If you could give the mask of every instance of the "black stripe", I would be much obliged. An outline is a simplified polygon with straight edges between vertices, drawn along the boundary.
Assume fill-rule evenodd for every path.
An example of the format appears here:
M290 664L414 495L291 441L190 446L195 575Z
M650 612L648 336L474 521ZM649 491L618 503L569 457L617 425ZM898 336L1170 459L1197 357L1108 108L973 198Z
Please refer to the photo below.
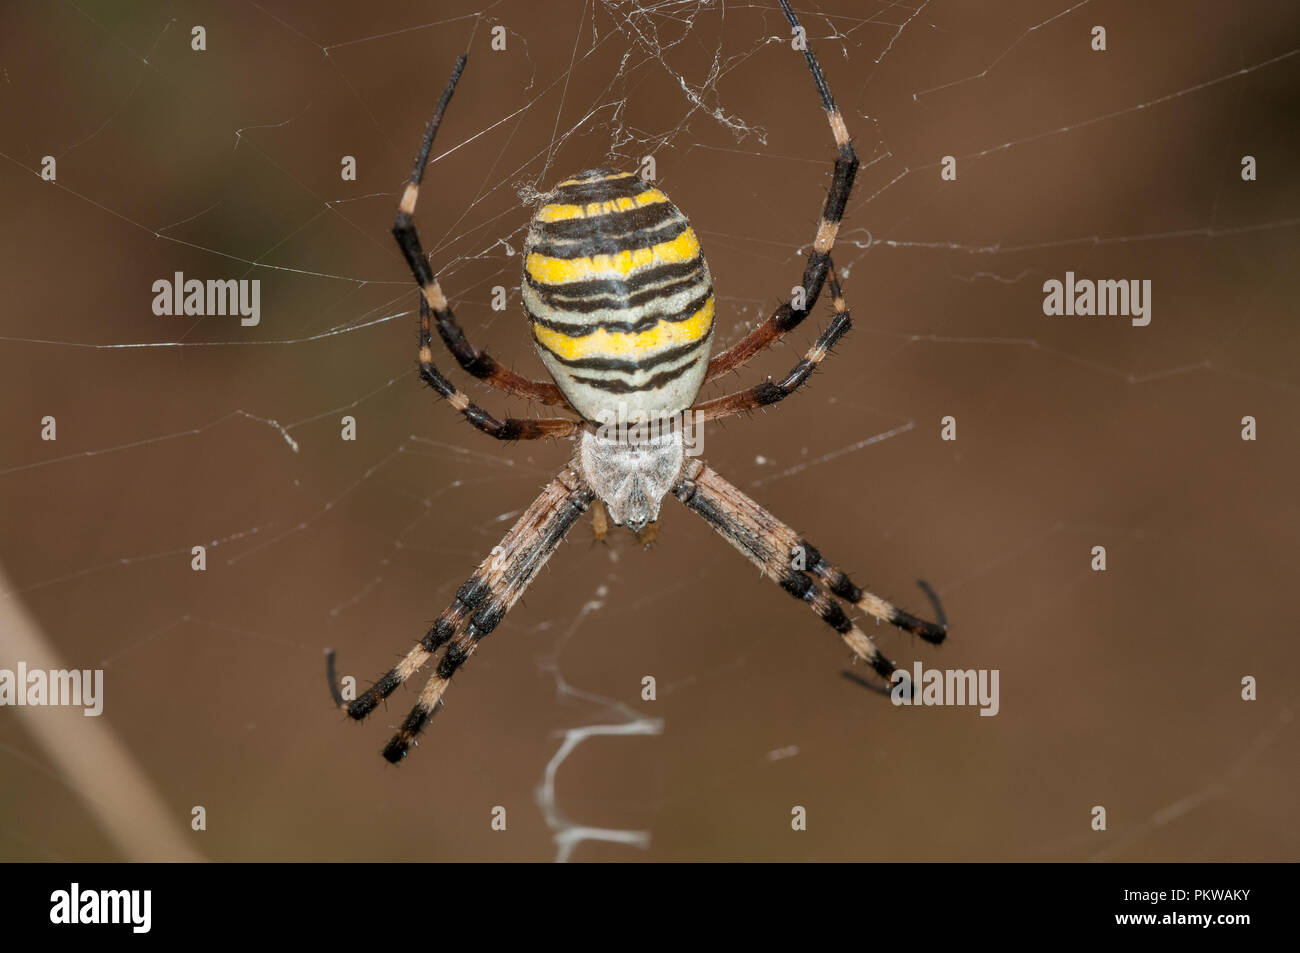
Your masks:
M815 586L811 578L802 572L787 570L780 580L780 587L796 598L806 602L809 598L811 593L815 592Z
M591 378L573 375L572 380L610 393L623 394L646 391L657 389L681 376L699 361L699 356L684 363L680 366L658 374L641 384L634 384L618 379Z
M538 567L534 565L540 556L552 552L563 540L574 524L583 515L594 496L594 491L584 489L569 496L557 512L554 522L543 530L539 549L529 555L526 564L530 580L536 574Z
M654 228L669 220L685 218L671 202L662 201L622 211L615 211L594 216L547 222L534 220L532 230L540 239L555 241L583 239L593 234L605 234Z
M427 260L424 256L418 235L409 212L399 211L392 232L409 264L418 283L422 288L432 284L435 278Z
M829 253L816 251L815 247L809 254L801 284L806 291L806 304L803 310L791 309L787 315L783 315L781 319L783 329L788 330L798 325L810 312L822 292L830 263Z
M525 254L539 254L552 258L570 260L599 255L611 255L626 251L633 251L646 248L675 239L690 227L685 218L679 217L664 222L655 228L624 231L617 234L606 234L593 231L580 239L560 242L545 241L531 242L526 246Z
M846 155L842 152L834 164L833 179L823 215L826 220L833 223L840 222L849 197L859 162L850 145Z
M866 660L873 670L883 678L890 681L895 668L893 662L886 658L876 649L871 657Z
M445 617L448 613L444 613L428 631L421 641L422 648L431 653L436 652L440 647L450 641L455 634L456 624L452 619Z
M536 345L559 362L567 366L591 370L633 372L644 371L684 356L690 352L707 344L708 335L696 341L678 346L641 360L626 360L604 357L594 357L575 359L564 358L540 342Z
M468 656L466 650L454 641L446 649L436 668L437 676L446 679L452 677L457 669L464 663Z
M612 296L620 300L626 300L627 296L641 290L647 285L677 279L694 274L699 271L702 260L698 255L689 260L662 265L635 273L627 277L594 279L555 284L536 281L525 268L525 280L543 295L561 295L567 298L586 298L598 295Z
M480 640L492 632L499 624L506 613L506 607L494 599L490 599L471 616L469 632L475 640Z
M832 600L827 600L826 605L819 612L821 618L841 635L853 629L853 623L840 606Z
M785 333L797 326L807 314L807 311L795 312L789 301L780 305L769 320L778 332Z
M361 720L371 713L381 700L385 699L403 683L395 671L390 670L377 682L349 704L347 711L348 715L354 719Z
M679 499L721 533L730 541L740 544L753 560L757 561L759 565L770 561L770 552L762 539L755 537L743 523L735 521L727 510L719 505L708 489L700 487L698 483L691 483L689 496L678 495Z
M932 644L939 644L943 642L947 633L946 627L934 624L919 618L899 609L895 608L888 621L895 626L919 636Z
M575 338L585 337L600 329L608 331L633 332L645 331L653 327L661 320L671 323L678 323L688 320L704 307L712 294L711 286L676 313L668 314L650 312L634 322L607 321L584 324L570 324L566 322L558 322L535 314L525 306L531 322Z
M490 591L490 585L476 574L464 583L456 593L455 599L469 609L475 608Z
M432 714L417 704L401 725L398 732L388 743L382 751L383 758L391 763L397 764L405 757L409 750L410 745L418 734L422 731Z
M863 591L841 572L831 577L832 581L829 584L829 588L832 593L855 604L863 598Z
M691 270L684 276L655 287L636 287L643 284L640 274L634 284L635 290L629 290L627 282L619 281L620 289L612 287L605 293L570 295L559 291L579 285L591 285L599 282L582 282L569 285L550 285L536 282L525 271L525 280L551 310L580 314L603 310L625 310L661 297L670 297L682 289L701 282L702 275L693 263L688 263Z
M575 184L557 186L545 199L545 204L584 204L609 201L622 197L631 197L645 190L649 186L638 176L634 174L623 178L600 181L583 181ZM616 170L592 170L578 174L580 178L590 177L595 178L618 174Z

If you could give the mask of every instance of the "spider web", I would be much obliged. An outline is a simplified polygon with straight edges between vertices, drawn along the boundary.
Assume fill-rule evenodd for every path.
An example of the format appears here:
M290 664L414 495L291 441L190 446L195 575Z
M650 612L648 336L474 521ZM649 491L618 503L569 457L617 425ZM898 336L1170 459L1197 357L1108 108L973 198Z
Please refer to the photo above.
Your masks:
M471 55L430 162L417 216L424 245L472 342L537 378L519 302L520 250L534 199L565 174L600 165L634 169L653 156L658 182L693 220L715 279L721 349L770 312L798 280L829 180L833 143L776 3L450 1L341 7L285 2L10 5L2 14L0 181L7 213L0 505L5 622L0 666L104 668L104 717L28 708L0 712L0 857L7 859L1059 859L1296 859L1295 732L1284 673L1298 665L1287 585L1297 552L1297 140L1290 110L1300 78L1300 30L1290 3L1008 2L991 12L955 2L820 2L797 7L863 159L835 257L856 325L807 388L778 408L706 430L704 458L878 593L924 614L920 575L941 595L953 634L939 651L884 628L872 632L899 663L1001 671L998 717L960 708L899 710L845 678L841 643L671 499L648 551L620 530L598 545L584 521L448 691L447 704L399 770L377 756L423 679L358 728L328 704L322 649L363 687L404 652L567 457L567 446L492 443L436 400L414 375L414 287L388 230L422 127L458 53ZM1043 315L1043 282L1066 275L1152 281L1152 322ZM174 276L261 281L260 322L154 315L152 283ZM725 383L728 391L786 371L816 332L807 326ZM537 409L462 382L491 411L526 416ZM1239 699L1245 675L1260 679L1259 701ZM807 808L808 830L791 831L793 806ZM1258 441L1239 438L1245 415L1258 420ZM1107 547L1107 571L1089 569L1096 545ZM207 570L191 570L193 546L206 546ZM955 417L958 440L940 440L943 417ZM1100 803L1110 829L1089 827Z

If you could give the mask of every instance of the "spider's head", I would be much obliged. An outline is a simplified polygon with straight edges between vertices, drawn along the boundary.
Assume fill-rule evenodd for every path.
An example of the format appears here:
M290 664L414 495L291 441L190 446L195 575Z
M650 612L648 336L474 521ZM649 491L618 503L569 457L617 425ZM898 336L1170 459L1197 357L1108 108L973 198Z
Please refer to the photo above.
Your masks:
M681 430L674 429L643 439L627 439L624 431L604 427L598 432L584 431L580 442L578 458L584 478L604 503L613 523L638 532L657 520L662 499L678 478L684 462L684 442Z
M615 525L622 525L635 532L641 531L646 525L658 519L659 500L651 502L640 485L633 477L629 477L614 497L605 501L608 510Z

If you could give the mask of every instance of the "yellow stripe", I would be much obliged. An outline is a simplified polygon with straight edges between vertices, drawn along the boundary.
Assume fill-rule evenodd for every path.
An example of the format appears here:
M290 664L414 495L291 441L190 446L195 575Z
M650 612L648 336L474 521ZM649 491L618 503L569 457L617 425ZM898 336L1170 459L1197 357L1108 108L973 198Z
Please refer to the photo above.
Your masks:
M541 222L553 222L627 211L644 206L668 201L667 196L655 187L632 197L623 197L610 201L589 203L585 205L571 204L551 204L541 207L534 219Z
M525 263L528 274L536 281L547 284L561 284L574 281L627 276L636 269L651 265L687 262L697 257L701 249L698 240L692 229L688 227L674 239L646 248L618 252L612 255L600 255L571 259L551 258L534 252L528 255Z
M660 319L655 327L641 332L611 332L602 328L582 337L573 337L539 324L533 324L533 330L536 340L551 352L565 359L571 360L592 357L636 356L690 343L704 338L711 330L714 313L714 300L711 295L702 307L690 318L681 322L671 322Z
M618 172L607 175L588 178L574 178L565 180L559 183L558 187L616 180L630 177L636 173L630 172Z

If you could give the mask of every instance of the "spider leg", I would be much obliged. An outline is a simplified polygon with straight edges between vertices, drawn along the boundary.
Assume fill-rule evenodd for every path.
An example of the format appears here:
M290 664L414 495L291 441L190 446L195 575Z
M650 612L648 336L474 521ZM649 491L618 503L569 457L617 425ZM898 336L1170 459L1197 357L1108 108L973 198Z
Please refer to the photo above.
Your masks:
M402 198L392 231L420 288L422 300L427 303L435 317L440 335L445 345L466 372L497 389L545 404L569 407L568 402L555 384L527 379L506 368L485 352L477 349L469 342L456 320L437 279L424 254L413 218L423 174L439 126L467 60L463 54L457 60L448 83L427 126L415 164ZM430 342L428 314L422 310L420 343L422 357Z
M785 302L765 321L751 330L741 341L711 359L705 377L706 384L737 368L801 323L815 305L822 290L830 260L830 256L850 193L859 162L842 116L835 103L818 62L810 47L803 51L831 128L837 149L832 179L813 246L808 256L802 280L805 297L804 307L796 310L789 301ZM786 0L779 0L790 26L798 28L799 22Z
M495 629L591 502L594 495L573 469L567 466L546 487L458 591L453 601L423 637L396 666L343 709L355 720L362 720L415 673L440 649L446 647L412 710L383 751L386 760L398 763L437 708L453 674L472 654L480 641Z
M785 378L778 382L766 381L749 389L706 401L691 408L698 423L738 414L773 404L787 397L807 382L816 368L835 345L851 327L851 318L835 274L833 264L828 264L827 281L834 302L835 316L802 359L797 362Z
M857 586L842 570L825 560L820 551L805 539L800 538L796 545L803 554L807 570L826 590L871 616L917 636L932 644L941 644L948 634L946 621L933 623L902 610L876 595ZM943 611L936 598L932 601L936 609ZM928 586L923 584L922 589L930 593Z
M525 440L571 436L580 429L580 423L566 418L509 418L499 420L475 404L440 372L432 362L432 352L428 339L429 325L428 321L429 305L422 297L420 302L421 324L421 344L419 352L419 370L421 378L440 394L476 428L499 440Z
M697 458L690 463L672 492L679 500L702 517L737 550L788 593L806 603L825 622L836 631L856 655L866 661L879 675L888 679L895 669L894 663L885 658L868 634L857 627L830 593L845 599L869 614L935 642L943 640L944 630L894 607L881 598L856 587L793 530ZM817 585L821 580L831 592Z

